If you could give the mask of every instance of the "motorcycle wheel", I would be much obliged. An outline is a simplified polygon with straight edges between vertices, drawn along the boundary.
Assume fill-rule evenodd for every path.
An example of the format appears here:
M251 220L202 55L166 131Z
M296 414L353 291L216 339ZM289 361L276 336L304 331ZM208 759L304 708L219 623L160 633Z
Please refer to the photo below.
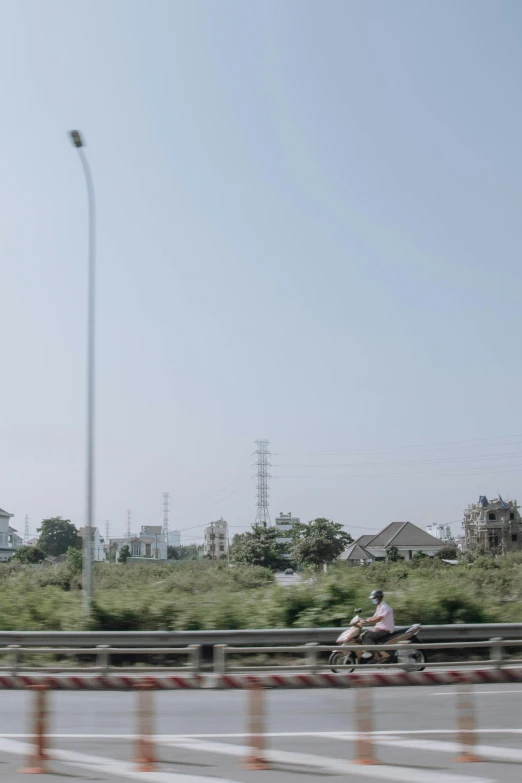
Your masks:
M346 654L343 650L339 650L332 653L329 659L329 665L331 668L332 672L336 673L340 670L334 666L353 666L349 669L344 668L339 671L345 673L350 673L354 671L355 666L357 663L357 659L353 652Z
M426 658L422 650L411 649L407 649L403 651L399 651L398 656L398 662L402 665L402 669L407 672L423 672L426 666Z

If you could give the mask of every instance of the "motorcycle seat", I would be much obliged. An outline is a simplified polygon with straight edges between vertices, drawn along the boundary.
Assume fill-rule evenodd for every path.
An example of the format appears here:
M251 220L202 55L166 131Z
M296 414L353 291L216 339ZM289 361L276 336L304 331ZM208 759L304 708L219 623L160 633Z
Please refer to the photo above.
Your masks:
M398 628L388 637L387 641L390 641L395 638L408 634L414 635L419 632L420 628L420 624L414 624L413 626L407 627Z

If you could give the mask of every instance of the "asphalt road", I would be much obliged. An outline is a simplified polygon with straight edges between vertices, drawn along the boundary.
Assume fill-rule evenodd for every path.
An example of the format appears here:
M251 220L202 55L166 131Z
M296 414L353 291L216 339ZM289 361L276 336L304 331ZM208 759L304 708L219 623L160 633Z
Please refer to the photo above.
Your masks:
M291 576L287 576L282 572L277 572L275 575L276 582L281 586L293 586L299 584L302 580L302 576L296 572Z
M52 757L47 763L53 774L39 776L41 781L101 781L148 780L164 783L295 783L299 781L318 783L326 777L335 781L399 781L410 783L483 783L487 781L519 781L522 770L522 686L476 686L475 694L480 732L477 751L485 760L475 763L456 763L459 746L454 732L456 699L453 687L380 689L373 691L375 707L374 737L379 766L356 766L352 761L355 752L353 716L355 693L344 691L272 691L266 693L267 712L265 726L270 767L268 771L250 771L243 766L247 745L244 693L229 691L162 692L154 694L156 751L160 760L157 772L138 772L133 764L136 693L68 692L51 694L49 724ZM17 769L28 761L32 694L21 691L2 691L0 717L0 779L5 783L24 780Z

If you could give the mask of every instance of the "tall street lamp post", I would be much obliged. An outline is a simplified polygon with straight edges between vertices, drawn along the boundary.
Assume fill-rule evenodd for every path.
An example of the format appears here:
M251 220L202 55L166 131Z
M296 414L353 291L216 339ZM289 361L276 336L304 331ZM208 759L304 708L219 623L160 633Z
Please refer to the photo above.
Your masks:
M95 368L95 274L96 270L95 243L95 202L93 180L88 160L85 154L83 138L78 130L74 130L69 133L73 143L77 150L81 162L85 177L88 201L88 297L87 320L87 422L86 445L86 528L84 539L84 546L83 585L86 611L90 613L92 605L92 578L94 489L94 430L95 408L94 404Z

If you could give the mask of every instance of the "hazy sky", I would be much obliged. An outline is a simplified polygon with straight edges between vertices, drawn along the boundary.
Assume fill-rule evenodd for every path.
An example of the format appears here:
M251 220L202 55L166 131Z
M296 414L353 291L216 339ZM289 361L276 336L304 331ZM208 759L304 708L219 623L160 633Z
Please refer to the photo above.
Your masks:
M0 506L14 513L18 530L29 513L33 530L44 516L62 515L81 525L84 511L86 288L86 199L82 170L65 132L76 126L85 134L98 198L97 525L123 533L127 508L133 510L134 526L161 521L162 491L172 493L172 526L183 529L186 544L201 537L202 525L223 515L238 533L255 517L254 439L270 438L273 453L272 512L290 511L304 519L328 515L356 534L405 518L419 524L460 520L462 509L483 494L521 498L522 440L521 296L521 150L522 4L517 0L376 0L367 3L331 0L89 0L0 0L0 55L3 75L0 161L1 323Z

